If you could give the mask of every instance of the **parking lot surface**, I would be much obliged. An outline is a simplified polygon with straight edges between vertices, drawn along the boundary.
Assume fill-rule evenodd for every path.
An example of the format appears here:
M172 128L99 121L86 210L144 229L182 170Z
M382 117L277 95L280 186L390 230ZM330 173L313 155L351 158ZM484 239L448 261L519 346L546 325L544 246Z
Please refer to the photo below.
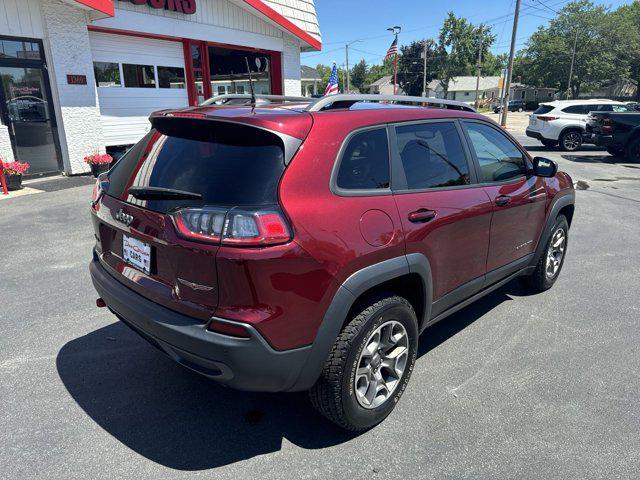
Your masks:
M637 245L640 234L640 165L625 164L593 148L570 154L547 150L513 130L534 154L554 158L580 185L564 270L554 288L544 294L530 295L515 281L426 331L421 338L419 357L407 390L393 414L380 426L359 435L345 433L316 415L304 394L254 394L227 390L171 362L116 320L106 309L95 308L95 294L87 271L93 240L88 209L90 185L9 199L0 204L0 399L0 477L9 479L134 478L324 478L354 479L497 478L636 478L640 469L640 306L640 257Z

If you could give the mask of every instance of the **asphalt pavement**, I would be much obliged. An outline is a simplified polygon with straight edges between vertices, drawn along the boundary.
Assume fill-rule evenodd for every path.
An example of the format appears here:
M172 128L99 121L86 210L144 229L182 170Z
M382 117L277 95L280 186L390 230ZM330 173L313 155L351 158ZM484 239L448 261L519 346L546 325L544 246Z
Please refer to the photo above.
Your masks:
M637 478L640 467L640 309L638 305L640 261L637 244L640 237L640 165L626 164L592 148L573 154L550 151L518 134L533 153L555 159L580 185L565 266L553 290L531 296L515 281L426 331L421 338L419 357L409 386L394 412L383 424L363 434L347 434L317 416L304 394L253 394L228 390L171 362L122 325L107 310L95 308L96 297L87 272L93 241L88 209L91 187L87 185L9 199L0 205L0 479L139 479L154 478L288 479L295 478L350 479L490 479L546 479Z

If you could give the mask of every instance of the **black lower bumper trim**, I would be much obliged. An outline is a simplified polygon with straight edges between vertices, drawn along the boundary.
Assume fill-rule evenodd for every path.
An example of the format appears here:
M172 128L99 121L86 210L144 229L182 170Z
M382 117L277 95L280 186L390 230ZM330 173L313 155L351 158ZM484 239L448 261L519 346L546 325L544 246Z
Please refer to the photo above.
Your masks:
M153 302L126 287L112 276L100 263L98 259L94 259L89 267L94 287L111 311L138 334L179 363L195 371L234 388L252 391L287 391L296 390L295 384L309 355L311 347L305 347L284 351L275 351L253 327L247 326L251 337L247 339L232 337L208 331L202 321L176 312Z

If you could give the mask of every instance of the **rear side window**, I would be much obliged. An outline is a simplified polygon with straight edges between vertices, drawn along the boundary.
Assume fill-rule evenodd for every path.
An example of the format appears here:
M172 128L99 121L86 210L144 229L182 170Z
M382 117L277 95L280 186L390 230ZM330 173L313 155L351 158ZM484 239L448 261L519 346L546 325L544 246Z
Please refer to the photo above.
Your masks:
M172 127L168 136L154 129L128 152L109 172L108 194L147 208L164 213L179 207L204 205L231 206L265 205L277 203L279 181L285 168L283 145L277 135L255 128L202 120L178 119L179 127ZM133 187L161 187L185 191L202 195L202 200L139 200L128 194L128 188Z
M357 190L388 189L390 184L389 163L389 152L386 128L365 131L355 134L349 141L342 156L336 181L337 186L341 189Z
M396 127L396 133L401 162L403 166L408 188L413 190L422 189L466 185L470 183L469 168L457 129L453 122L443 122L441 123L432 123L418 124Z
M554 107L550 105L546 105L542 104L533 112L533 114L540 115L548 113L554 109Z
M590 110L594 110L598 109L596 105L574 105L567 107L562 110L564 113L573 114L588 114Z
M486 182L505 181L526 174L527 169L524 156L520 150L501 132L490 126L473 122L466 122L467 131L480 166L482 180Z

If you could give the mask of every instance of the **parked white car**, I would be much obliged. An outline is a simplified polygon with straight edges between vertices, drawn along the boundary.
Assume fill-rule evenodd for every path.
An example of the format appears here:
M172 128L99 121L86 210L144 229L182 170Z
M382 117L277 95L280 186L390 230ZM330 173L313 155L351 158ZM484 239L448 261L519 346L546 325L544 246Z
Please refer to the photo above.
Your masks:
M624 103L605 99L595 99L593 100L577 100L555 101L547 103L541 103L538 108L530 116L529 125L526 130L526 135L539 140L547 147L559 145L562 150L569 151L575 151L581 147L589 112L594 111L628 111L629 109Z

